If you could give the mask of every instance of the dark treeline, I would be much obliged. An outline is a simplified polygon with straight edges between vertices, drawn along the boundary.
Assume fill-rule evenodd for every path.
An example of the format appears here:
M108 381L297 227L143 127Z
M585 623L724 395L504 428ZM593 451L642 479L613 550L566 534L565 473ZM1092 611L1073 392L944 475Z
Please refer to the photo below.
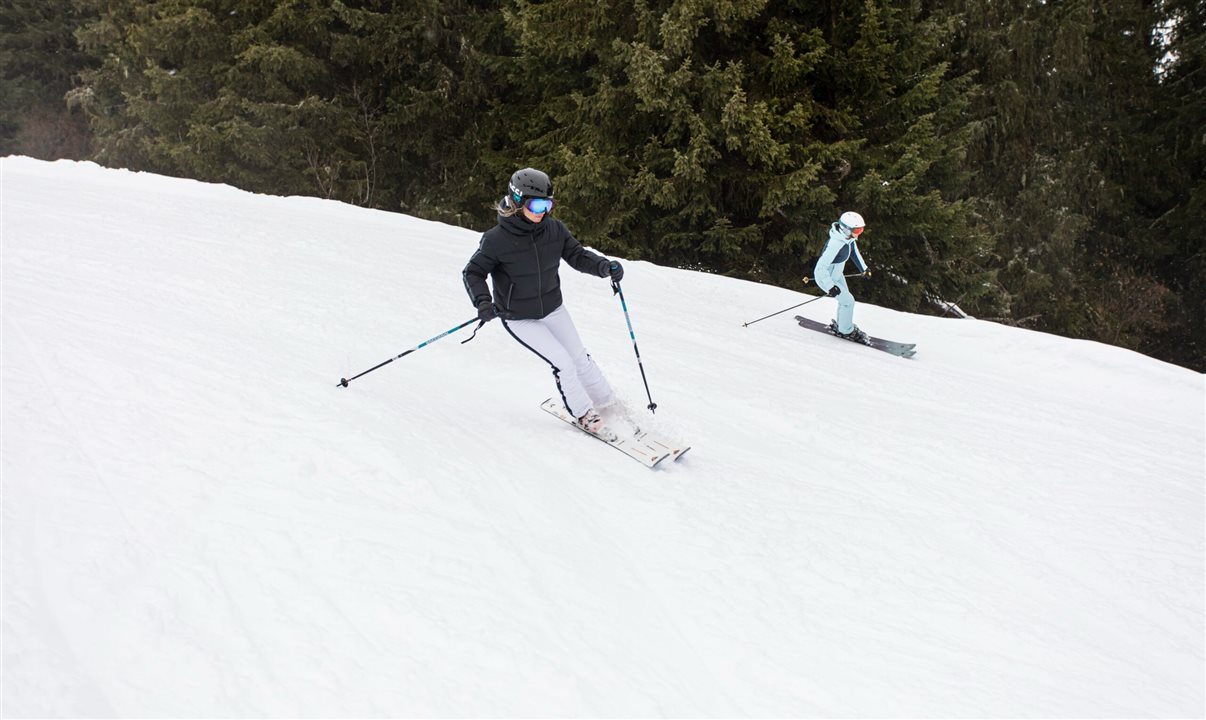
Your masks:
M869 220L861 245L876 275L858 288L859 298L909 311L943 313L945 300L983 318L1123 346L1206 371L1206 10L1200 0L827 0L481 0L344 0L10 0L0 12L0 153L96 160L103 164L226 183L261 193L316 195L484 230L511 171L526 164L547 170L557 181L558 213L584 242L609 253L801 289L830 222L848 208Z

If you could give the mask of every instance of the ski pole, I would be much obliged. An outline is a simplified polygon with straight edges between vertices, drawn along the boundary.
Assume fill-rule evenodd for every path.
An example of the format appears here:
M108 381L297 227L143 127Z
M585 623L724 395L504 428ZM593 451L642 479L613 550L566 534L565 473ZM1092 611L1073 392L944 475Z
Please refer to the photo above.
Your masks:
M657 406L652 400L646 376L640 356L630 318L626 304L619 281L612 281L613 293L619 296L629 332L634 345L634 349L649 402L648 409L654 414Z
M350 378L342 378L336 386L348 387L349 382L369 373L409 354L450 334L475 322L479 322L479 318L475 317L457 326L423 342L416 346L404 352Z
M825 295L822 295L817 297L790 307L784 309L758 319L743 323L742 327L746 327L760 321L787 311L816 301L829 296Z
M869 273L863 272L865 273L854 273L846 274L843 276L847 278L860 277L867 277ZM814 279L808 276L804 276L801 281L806 285L810 283Z

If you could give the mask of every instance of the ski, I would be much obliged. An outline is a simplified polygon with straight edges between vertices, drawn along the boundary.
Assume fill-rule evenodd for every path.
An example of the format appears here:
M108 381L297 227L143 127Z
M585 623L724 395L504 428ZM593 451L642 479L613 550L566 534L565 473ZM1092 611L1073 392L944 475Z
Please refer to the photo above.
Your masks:
M863 344L899 357L910 358L916 354L916 344L893 341L875 337L868 335L866 341L858 344ZM802 327L845 339L838 336L832 324L828 325L800 316L794 317Z
M638 429L630 436L617 433L615 440L609 440L587 432L581 428L560 402L552 397L542 403L541 409L558 418L587 435L620 451L649 468L654 468L667 457L676 462L690 447L683 448L651 434Z
M671 461L678 461L691 447L678 442L656 433L643 430L638 421L629 415L626 410L620 409L620 415L610 414L611 429L616 430L617 426L626 428L631 434L634 439L654 449L669 450Z
M638 429L634 435L634 439L652 448L669 451L671 460L677 462L685 453L691 449L690 446L684 447L671 441Z

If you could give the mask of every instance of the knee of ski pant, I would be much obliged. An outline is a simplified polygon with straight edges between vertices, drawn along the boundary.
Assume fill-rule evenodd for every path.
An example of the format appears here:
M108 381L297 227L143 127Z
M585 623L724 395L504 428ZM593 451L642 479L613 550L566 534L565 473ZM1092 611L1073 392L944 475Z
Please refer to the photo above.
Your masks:
M593 363L593 359L584 346L572 359L573 365L577 370L581 371L590 367Z
M833 279L833 284L842 290L836 299L839 306L847 309L853 307L855 300L844 277L838 272L838 276Z
M559 373L574 372L575 368L573 359L560 345L541 349L543 354L552 365L554 373Z

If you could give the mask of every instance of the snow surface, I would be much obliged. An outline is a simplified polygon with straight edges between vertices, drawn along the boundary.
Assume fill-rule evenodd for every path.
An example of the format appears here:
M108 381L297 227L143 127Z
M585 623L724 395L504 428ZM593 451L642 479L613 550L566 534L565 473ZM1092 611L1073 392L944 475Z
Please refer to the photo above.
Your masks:
M493 322L466 346L467 328L340 388L336 384L474 316L459 274L480 233L319 199L259 196L223 186L73 163L10 157L0 161L3 304L3 716L113 717L562 716L1202 717L1204 710L1206 387L1203 375L1121 349L977 321L909 315L860 303L855 320L873 335L919 343L917 358L904 360L798 328L791 316L831 317L829 298L745 328L740 324L808 298L785 289L635 262L626 263L625 294L658 414L650 419L624 316L606 281L563 269L567 303L590 350L642 420L695 446L680 462L651 471L539 410L554 390L550 373Z

